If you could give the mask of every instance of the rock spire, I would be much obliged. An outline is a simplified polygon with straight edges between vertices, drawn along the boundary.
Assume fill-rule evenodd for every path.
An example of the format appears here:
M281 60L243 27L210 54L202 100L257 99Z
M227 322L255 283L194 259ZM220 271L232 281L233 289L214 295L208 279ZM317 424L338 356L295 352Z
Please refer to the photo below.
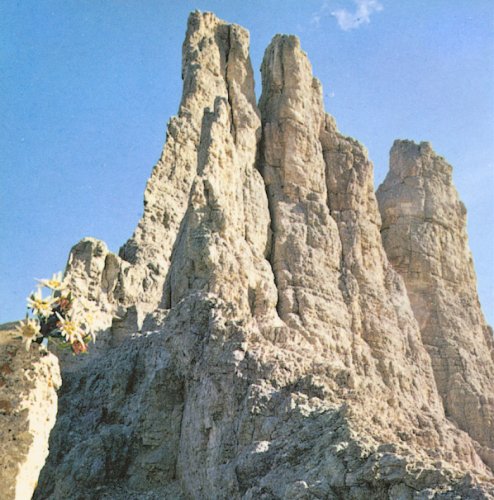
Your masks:
M428 142L418 143L396 140L391 150L389 173L377 192L383 222L382 233L384 247L394 267L404 279L412 307L420 328L423 342L431 358L436 382L447 416L476 441L479 454L490 467L494 467L494 349L492 330L486 323L478 299L475 273L466 230L466 210L457 193L452 181L452 168L444 159L436 154Z
M110 341L81 367L65 365L59 415L50 440L50 453L34 498L76 498L82 496L117 499L140 498L270 498L455 498L479 498L494 493L486 424L476 424L477 435L458 419L451 419L435 361L424 338L422 317L418 323L400 269L391 265L381 242L381 218L373 188L372 166L362 145L338 132L333 118L324 112L321 89L297 37L277 35L267 49L262 66L263 93L257 107L246 29L219 20L212 14L195 12L190 16L183 54L184 91L178 116L170 121L164 152L146 187L144 216L117 258L102 243L87 238L73 249L67 271L72 283L100 304ZM492 416L492 408L479 399L479 414ZM467 394L470 386L456 382L454 395ZM384 211L383 237L391 227ZM487 380L478 378L477 391Z

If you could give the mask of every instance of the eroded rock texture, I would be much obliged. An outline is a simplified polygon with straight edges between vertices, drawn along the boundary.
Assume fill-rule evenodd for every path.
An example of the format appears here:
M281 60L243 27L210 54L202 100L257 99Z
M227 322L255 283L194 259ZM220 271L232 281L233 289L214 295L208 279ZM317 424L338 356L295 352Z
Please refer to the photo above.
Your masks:
M117 256L108 251L104 243L93 239L85 240L74 247L69 258L69 277L73 268L87 268L88 284L84 284L80 278L82 274L77 270L78 288L93 297L103 311L102 321L111 322L112 317L124 318L138 314L140 328L145 315L159 306L163 298L163 286L168 273L173 246L188 206L192 185L198 170L198 149L201 138L210 125L204 109L214 110L216 102L222 99L227 103L233 139L239 156L256 154L256 144L260 137L260 126L253 85L254 84L248 49L248 32L241 27L223 22L210 13L194 14L190 16L183 48L183 93L177 116L172 117L168 125L165 145L160 159L153 170L144 194L144 214L132 236L123 246ZM253 196L247 203L258 204L259 180L248 173L243 190L250 191ZM265 222L261 235L257 234L255 225L263 221L252 221L251 233L247 236L254 240L262 238L262 232L268 231L269 221ZM92 286L100 284L104 297ZM248 217L254 217L254 211L248 211Z
M1 331L0 360L0 470L1 498L6 499L24 500L32 497L38 477L48 454L48 437L54 425L57 412L57 397L56 390L60 387L61 381L58 361L54 355L41 351L36 343L28 353L15 336Z
M374 370L370 380L385 384L377 389L382 394L389 392L390 399L400 390L404 396L431 406L432 411L440 411L440 405L435 396L435 387L427 355L419 340L420 336L409 307L401 280L389 266L381 244L377 203L372 188L372 167L359 143L339 135L332 119L323 112L321 84L313 78L309 62L295 37L276 37L268 49L263 65L263 95L260 103L264 124L263 165L272 213L274 230L272 260L279 293L279 309L281 318L296 331L304 333L316 345L321 343L327 347L327 360L333 358L346 372L355 387Z
M437 385L447 416L479 443L478 452L490 467L494 467L494 350L492 331L486 323L478 299L475 273L466 231L466 209L460 200L452 182L452 167L434 152L429 143L416 144L410 141L396 141L390 153L390 172L377 192L383 220L382 233L384 246L393 265L404 278L415 316L420 326L423 342L431 357Z
M50 438L50 453L35 498L299 499L304 498L486 498L492 491L492 472L481 457L478 444L465 432L446 419L429 354L425 348L402 279L389 264L380 239L380 217L372 185L372 167L361 144L338 133L333 119L324 113L321 88L296 37L275 36L262 63L263 93L257 109L248 50L248 34L244 29L198 12L191 14L184 46L184 94L178 118L171 121L163 156L147 185L145 215L119 257L109 254L99 241L86 240L73 250L67 274L101 307L103 318L110 318L109 342L82 365L65 367L57 424Z

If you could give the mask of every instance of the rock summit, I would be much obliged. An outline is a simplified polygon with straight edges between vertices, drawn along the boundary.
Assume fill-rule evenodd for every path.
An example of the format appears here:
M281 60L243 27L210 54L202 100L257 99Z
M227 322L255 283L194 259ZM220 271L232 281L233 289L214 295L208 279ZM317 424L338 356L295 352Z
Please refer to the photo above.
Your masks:
M183 94L177 115L169 121L164 150L150 177L144 196L144 214L134 233L116 256L101 242L87 237L72 249L65 274L72 287L98 306L99 348L79 362L61 359L63 384L59 392L58 416L48 444L50 450L34 499L359 499L494 498L494 351L492 331L485 323L477 296L475 275L466 235L466 212L451 181L451 167L426 143L394 142L389 174L375 195L372 165L362 144L340 133L333 118L324 111L321 83L313 76L311 65L296 36L276 35L268 47L262 63L262 94L257 104L249 52L249 33L242 27L221 21L211 13L191 13L183 49Z

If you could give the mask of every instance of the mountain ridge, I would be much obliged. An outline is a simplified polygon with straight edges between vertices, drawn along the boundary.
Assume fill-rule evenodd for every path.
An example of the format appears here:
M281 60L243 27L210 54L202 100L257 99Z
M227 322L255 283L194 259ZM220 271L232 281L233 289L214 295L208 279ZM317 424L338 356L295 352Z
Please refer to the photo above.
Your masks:
M476 358L473 353L459 355L469 368L455 368L453 389L442 388L439 364L423 338L447 339L447 327L431 333L423 324L408 275L400 264L399 242L407 241L391 218L413 205L417 192L391 192L397 183L391 178L374 194L372 166L362 145L340 134L333 118L324 112L322 90L296 37L277 35L266 50L262 67L263 91L257 107L246 30L218 19L213 14L195 12L190 15L183 53L184 90L178 116L170 120L165 147L146 187L144 214L133 235L116 256L103 243L88 237L72 249L65 275L72 288L98 305L99 347L80 364L62 360L63 381L58 418L50 439L50 452L34 498L80 498L97 493L102 498L276 498L452 498L489 498L493 494L492 447L488 430L492 424L494 397L485 394L494 359L487 329L471 334L487 366L485 375L475 374ZM459 251L454 256L454 268L471 276L466 292L473 325L481 324L481 313L468 258ZM429 207L435 215L448 210L450 180L445 175L427 190L445 194ZM408 168L428 167L427 160L413 161L416 145L405 150L397 161L392 154L391 173L400 161ZM450 215L461 245L466 245L465 221L461 210ZM470 338L458 331L450 349L457 349ZM470 405L481 408L472 419L464 416ZM426 157L441 166L432 149L424 147ZM434 281L429 288L440 298L444 289ZM449 315L458 314L458 305L450 301ZM473 386L476 390L474 404L468 397ZM450 239L448 230L437 241ZM73 424L80 432L68 433Z

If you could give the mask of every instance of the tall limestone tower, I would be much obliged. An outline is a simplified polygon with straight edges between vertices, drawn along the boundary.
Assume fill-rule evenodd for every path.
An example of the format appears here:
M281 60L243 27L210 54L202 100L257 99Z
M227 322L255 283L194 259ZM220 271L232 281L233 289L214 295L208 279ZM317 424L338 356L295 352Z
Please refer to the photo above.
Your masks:
M423 343L431 358L436 383L447 416L476 441L478 453L490 467L494 469L494 353L492 329L486 324L478 299L476 278L466 232L466 210L452 183L452 169L443 158L434 153L429 143L416 144L409 141L395 141L390 156L390 171L377 193L382 216L382 231L384 247L393 266L404 279L414 314L419 324Z
M71 285L99 307L100 348L79 364L64 364L57 422L50 438L50 454L34 497L40 499L337 499L488 498L494 495L493 393L494 353L491 333L481 315L465 230L465 213L451 184L450 167L427 146L398 141L392 149L390 173L375 199L372 165L362 144L339 133L333 118L324 112L321 87L296 37L276 35L267 49L262 66L262 95L257 106L247 30L205 13L191 13L183 49L183 93L178 115L169 121L165 149L146 186L144 216L117 257L102 242L88 238L73 247L66 272Z

